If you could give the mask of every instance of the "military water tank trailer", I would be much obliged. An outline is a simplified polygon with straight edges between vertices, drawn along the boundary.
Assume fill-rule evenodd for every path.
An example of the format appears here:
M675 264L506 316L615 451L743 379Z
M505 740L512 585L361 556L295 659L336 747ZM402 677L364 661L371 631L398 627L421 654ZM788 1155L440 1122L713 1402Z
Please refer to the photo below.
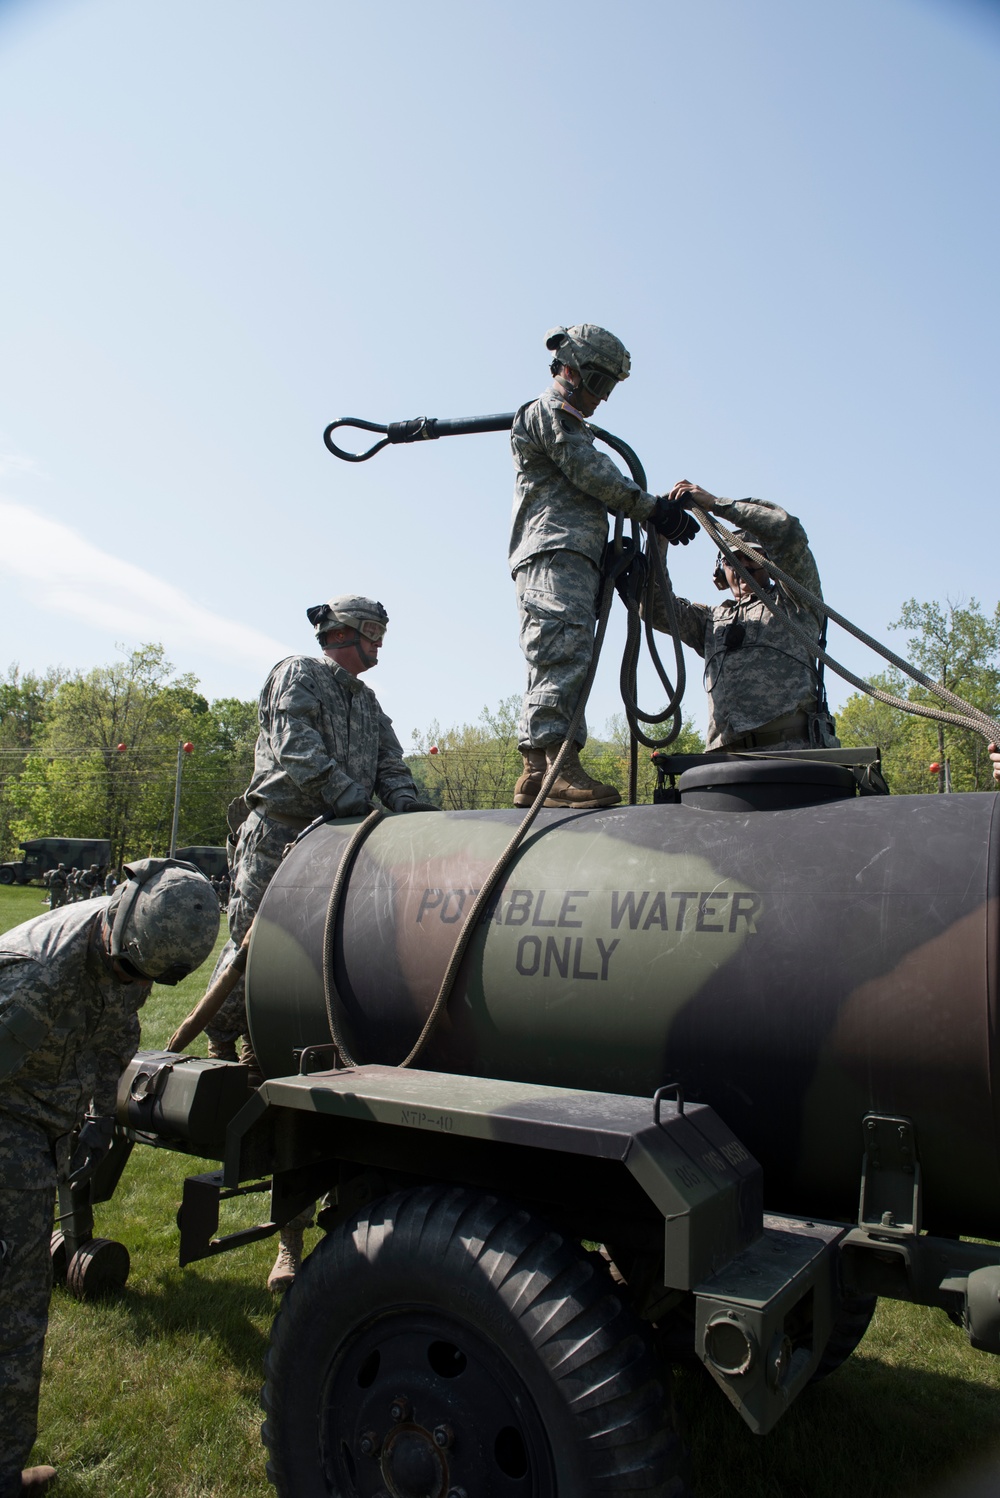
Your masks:
M124 1279L123 1248L92 1236L92 1202L108 1198L134 1141L220 1161L222 1170L187 1178L179 1218L182 1265L266 1235L320 1197L325 1232L275 1319L264 1394L270 1475L282 1495L573 1495L671 1492L674 1464L661 1355L692 1353L754 1431L766 1433L804 1387L844 1361L863 1335L879 1295L941 1307L983 1351L1000 1352L1000 1249L959 1237L1000 1238L1000 1129L995 1108L1000 847L996 796L858 796L855 770L830 763L835 751L817 757L693 760L662 804L589 811L543 810L474 936L447 1007L415 1069L399 1069L433 1002L463 914L522 813L492 810L384 818L357 849L331 922L330 890L357 822L319 825L286 858L265 896L251 944L247 981L249 1028L267 1081L248 1098L244 1067L165 1053L140 1053L121 1080L118 1143L88 1199L62 1199L71 1284L82 1295ZM270 1220L218 1237L220 1201L270 1188ZM337 1066L328 1006L332 1004L359 1066Z

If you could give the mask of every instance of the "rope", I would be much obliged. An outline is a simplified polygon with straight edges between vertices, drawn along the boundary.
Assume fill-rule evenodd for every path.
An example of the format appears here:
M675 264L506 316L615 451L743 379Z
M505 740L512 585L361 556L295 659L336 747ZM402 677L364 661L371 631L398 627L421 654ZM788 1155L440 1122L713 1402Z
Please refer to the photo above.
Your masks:
M574 742L596 674L614 596L614 583L617 572L613 567L605 578L591 662L572 718L558 753L548 770L535 800L483 883L462 925L437 995L416 1042L399 1066L405 1068L411 1066L423 1051L447 1004L472 935L492 896L544 804L558 776L565 756ZM620 554L618 571L624 567L628 554L620 551L622 519L619 515L616 524L615 541Z
M718 546L736 573L773 615L779 612L776 604L755 582L727 542L796 593L810 605L940 699L960 711L950 712L899 697L858 676L840 663L794 619L783 613L783 620L814 655L852 685L884 704L912 715L927 718L981 734L989 743L1000 743L1000 723L925 674L847 619L804 585L725 527L719 525L697 506L691 505L691 511L708 535Z

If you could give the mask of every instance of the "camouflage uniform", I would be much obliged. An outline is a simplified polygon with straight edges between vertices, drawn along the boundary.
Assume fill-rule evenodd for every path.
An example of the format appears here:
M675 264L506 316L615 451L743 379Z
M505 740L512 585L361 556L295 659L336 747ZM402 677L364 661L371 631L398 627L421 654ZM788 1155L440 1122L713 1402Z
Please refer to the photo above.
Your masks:
M20 1492L20 1476L36 1436L38 1398L51 1283L50 1238L52 1228L57 1156L63 1160L69 1136L91 1101L97 1115L114 1114L118 1077L139 1046L138 1010L149 991L147 983L120 984L102 957L103 917L108 901L43 914L0 937L0 1061L24 1049L27 1053L0 1082L0 1471L0 1495Z
M50 909L56 909L67 903L67 877L65 871L58 868L46 872L45 883L49 890Z
M754 596L742 601L732 597L714 607L675 598L681 639L705 659L704 683L709 697L708 749L765 747L769 749L811 747L806 715L817 711L816 658L784 622L789 617L819 641L823 619L819 613L770 582L764 591L777 602L780 611L774 615ZM774 562L817 596L822 597L818 570L801 522L776 505L762 500L714 500L711 510L729 525L747 529L758 537ZM668 629L665 606L657 593L653 624L659 631ZM838 742L832 733L822 733L822 746L836 747Z
M316 817L335 808L338 798L355 783L390 805L396 793L418 794L390 721L370 687L326 657L295 655L277 664L266 681L257 706L260 730L256 746L254 773L245 798L251 812L237 834L228 917L231 940L220 955L217 972L245 936L287 844ZM246 1034L244 985L241 979L206 1032L216 1045L223 1045L237 1033Z
M509 562L517 590L521 646L529 669L519 731L520 749L556 744L564 738L592 657L596 608L609 511L621 511L628 517L644 522L651 515L656 500L621 472L611 458L595 449L593 432L577 410L565 398L568 387L558 378L539 398L521 407L514 416L511 442L516 475ZM582 723L576 738L581 745L586 741L586 728Z

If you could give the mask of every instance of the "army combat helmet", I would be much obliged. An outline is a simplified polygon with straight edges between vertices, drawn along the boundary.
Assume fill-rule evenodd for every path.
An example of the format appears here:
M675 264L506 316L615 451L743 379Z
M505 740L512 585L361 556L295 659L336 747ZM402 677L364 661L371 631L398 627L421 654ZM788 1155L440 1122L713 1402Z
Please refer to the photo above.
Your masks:
M310 607L306 611L308 620L313 626L317 639L321 646L325 644L327 632L338 628L353 628L366 638L379 643L384 637L388 623L388 614L380 602L358 595L344 595L330 599L327 603Z
M208 880L193 864L170 858L146 858L123 867L126 880L112 896L105 916L111 926L111 957L132 976L174 986L204 961L214 946L220 923L219 902Z
M584 388L599 400L606 400L618 383L628 378L630 371L630 354L619 339L607 330L592 324L580 324L568 328L560 326L548 331L544 344L554 355L552 373L557 373L559 366L566 365L578 371Z

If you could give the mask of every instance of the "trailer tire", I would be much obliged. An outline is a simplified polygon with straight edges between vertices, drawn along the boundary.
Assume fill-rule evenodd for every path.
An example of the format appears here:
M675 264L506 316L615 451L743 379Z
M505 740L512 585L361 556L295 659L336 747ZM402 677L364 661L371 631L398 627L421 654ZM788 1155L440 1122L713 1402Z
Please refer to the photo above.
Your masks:
M680 1498L684 1490L677 1473L679 1449L647 1331L581 1249L525 1210L484 1193L434 1185L401 1192L367 1205L328 1236L306 1261L277 1316L265 1365L263 1441L268 1451L268 1475L281 1498L356 1498L382 1489L440 1497L462 1491L480 1498L600 1498Z
M11 869L4 867L0 867L0 885L10 885L14 883L15 877Z
M834 1321L833 1330L810 1382L815 1383L824 1379L841 1367L855 1351L863 1339L873 1318L877 1305L878 1297L873 1295L851 1294L842 1296L839 1311Z

